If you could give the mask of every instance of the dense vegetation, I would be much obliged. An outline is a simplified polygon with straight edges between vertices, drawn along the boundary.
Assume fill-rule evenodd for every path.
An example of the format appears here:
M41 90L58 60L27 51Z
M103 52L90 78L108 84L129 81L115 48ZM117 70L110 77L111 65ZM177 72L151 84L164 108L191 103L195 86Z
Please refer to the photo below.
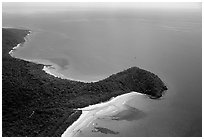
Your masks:
M80 115L82 111L75 111L72 109L86 106L108 100L113 97L132 91L135 91L147 94L153 97L158 98L162 96L162 92L167 89L163 82L154 74L136 67L133 67L119 73L113 75L101 81L93 83L86 83L57 78L45 73L42 69L44 65L40 64L37 64L14 58L8 54L10 50L19 43L25 42L24 37L28 34L28 30L8 29L2 29L2 131L3 129L2 136L61 136L65 129L75 121Z

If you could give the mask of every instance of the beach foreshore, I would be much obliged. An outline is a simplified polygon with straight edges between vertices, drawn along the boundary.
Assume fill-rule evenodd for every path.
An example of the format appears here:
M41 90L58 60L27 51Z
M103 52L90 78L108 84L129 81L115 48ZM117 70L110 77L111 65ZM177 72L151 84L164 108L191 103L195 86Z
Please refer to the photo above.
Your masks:
M44 65L43 69L42 69L44 72L57 78L70 80L73 81L81 82L86 83L94 83L104 79L108 77L110 75L100 77L96 79L86 80L79 79L72 77L67 76L59 72L62 70L60 66L55 63L52 62L47 59L39 58L40 59L33 58L35 59L31 58L31 59L19 57L15 57L14 52L15 51L21 47L26 43L30 43L27 41L31 41L34 34L35 36L37 32L36 30L34 31L32 30L31 32L29 29L28 33L29 32L24 38L24 42L17 44L17 46L13 47L12 50L9 51L9 53L12 57L20 59L33 63L37 64L41 64ZM76 70L71 68L73 67L69 67L69 71L72 75L72 71ZM11 28L13 27L8 27Z
M37 64L43 64L44 66L42 70L46 73L55 77L63 79L73 80L74 79L69 79L63 75L57 72L57 68L58 70L59 68L56 64L49 62L51 61L40 59L30 59L20 58L26 61L31 62ZM12 50L9 51L9 53L12 57L16 58L18 57L13 56L14 51L15 51L21 47L24 43L28 41L29 38L27 37L29 37L33 34L30 34L33 32L29 31L27 32L29 32L24 38L25 41L21 43L17 44L17 46L13 47Z
M57 71L60 71L60 67L56 64L46 59L35 59L19 58L36 64L43 64L44 66L42 70L46 73L53 76L61 79L65 79L75 81L87 83L94 82L100 81L98 80L96 80L92 81L94 80L88 81L84 80L80 80L68 77L67 77L59 72ZM29 32L24 38L24 42L18 44L9 51L9 53L12 57L17 58L18 58L13 55L14 51L15 51L24 45L24 43L27 43L29 39L31 40L32 35L37 32L30 31L29 29L28 33Z
M103 79L97 80L88 80L90 81L86 80L81 80L68 77L64 75L59 72L58 73L58 69L61 69L55 64L51 64L53 63L49 64L52 66L46 66L47 65L44 63L40 62L36 62L34 63L44 64L45 66L43 67L43 71L47 72L46 73L58 78L65 79L73 81L81 82L86 83L92 83L97 82ZM31 62L33 61L32 59Z
M17 46L13 47L11 51L9 51L9 53L12 57L13 52L19 48L19 46L20 48L22 44L26 42L28 38L27 37L33 32L29 31L27 32L29 32L24 38L25 42L17 44Z
M42 70L46 72L46 73L58 78L65 79L67 79L66 77L66 76L63 75L59 73L57 73L57 68L56 67L52 65L53 66L44 66ZM70 79L68 79L68 80L72 80Z
M75 110L82 110L82 113L78 120L76 121L70 126L67 129L62 135L62 137L70 137L74 136L78 133L82 131L84 128L89 127L90 124L96 119L101 116L109 116L113 114L115 114L126 109L125 104L133 97L131 96L141 95L145 95L138 92L129 92L131 93L124 94L111 99L109 101L93 105L88 106L83 108L79 108Z

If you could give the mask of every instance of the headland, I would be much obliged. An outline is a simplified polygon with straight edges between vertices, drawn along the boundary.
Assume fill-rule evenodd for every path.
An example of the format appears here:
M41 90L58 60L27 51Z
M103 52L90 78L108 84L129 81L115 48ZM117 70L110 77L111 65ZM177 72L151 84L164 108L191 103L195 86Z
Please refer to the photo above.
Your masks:
M148 71L136 67L132 67L128 69L112 75L103 80L97 81L99 82L90 83L58 78L46 73L43 69L45 65L19 59L13 57L8 53L14 48L25 42L25 38L30 32L29 30L15 29L11 28L3 29L2 30L2 136L16 137L31 136L29 137L44 136L61 136L67 128L79 118L82 112L82 111L76 109L107 101L114 97L134 91L150 96L152 98L160 98L167 88L160 78L156 75Z

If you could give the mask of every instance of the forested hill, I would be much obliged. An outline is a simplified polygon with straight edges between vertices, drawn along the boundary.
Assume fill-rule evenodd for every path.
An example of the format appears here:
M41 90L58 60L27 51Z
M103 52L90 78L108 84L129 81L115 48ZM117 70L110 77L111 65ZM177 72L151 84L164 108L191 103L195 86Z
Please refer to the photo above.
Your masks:
M150 72L141 69L136 67L133 67L118 73L98 82L92 83L86 83L80 82L57 78L46 73L42 70L45 65L37 64L14 58L9 55L9 51L19 43L24 42L24 38L29 32L28 30L10 29L2 29L2 132L2 136L60 136L67 128L70 125L81 115L81 111L75 111L72 109L86 106L108 100L113 97L134 91L146 94L154 98L158 98L162 96L163 91L168 89L166 87L159 77Z

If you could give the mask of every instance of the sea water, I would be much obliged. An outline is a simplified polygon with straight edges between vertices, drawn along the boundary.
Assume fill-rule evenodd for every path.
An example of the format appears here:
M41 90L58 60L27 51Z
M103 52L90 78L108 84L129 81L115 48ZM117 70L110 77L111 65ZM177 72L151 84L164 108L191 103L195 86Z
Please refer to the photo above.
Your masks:
M202 33L201 8L193 9L183 8L182 10L168 9L159 10L123 9L117 9L107 10L103 9L97 10L75 10L52 12L38 12L18 13L6 12L6 6L4 3L3 8L3 26L30 29L32 32L27 41L24 45L13 53L14 57L25 59L41 61L46 61L55 65L55 69L51 69L69 79L91 81L95 81L103 79L114 73L118 72L133 66L136 66L152 72L159 76L169 89L161 100L152 100L146 97L134 97L126 103L130 106L136 109L146 115L132 120L128 120L124 118L121 120L115 120L104 118L94 120L92 125L84 130L83 134L79 134L76 136L201 136L202 126L202 38ZM129 111L124 111L121 115L129 115L126 117L134 117L136 113L132 113Z

